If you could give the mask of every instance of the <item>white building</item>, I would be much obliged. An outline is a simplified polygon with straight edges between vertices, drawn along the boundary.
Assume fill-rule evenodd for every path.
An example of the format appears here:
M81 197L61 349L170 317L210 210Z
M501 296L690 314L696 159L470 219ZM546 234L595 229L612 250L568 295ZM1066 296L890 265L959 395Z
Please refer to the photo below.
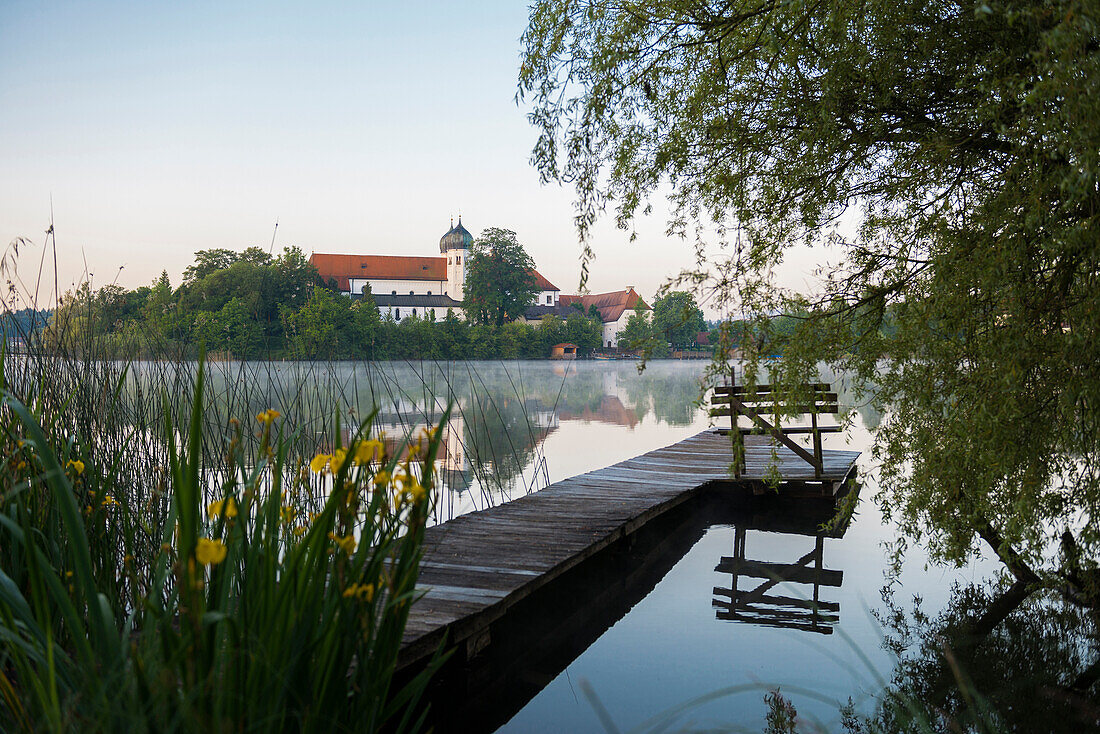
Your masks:
M444 319L449 309L461 317L467 263L474 237L463 227L460 217L459 223L451 228L440 240L440 257L378 255L312 254L310 259L323 281L333 284L340 292L355 298L361 297L368 287L373 299L383 315L390 315L397 320L409 317ZM539 292L535 303L554 306L559 303L559 289L537 272L533 271Z
M602 323L602 345L609 348L617 345L619 334L623 331L630 316L636 311L647 311L651 309L630 285L625 290L597 294L575 295L557 295L555 306L544 303L537 303L526 310L525 317L526 322L533 323L548 315L553 315L566 319L577 310L587 314L591 308L595 308Z

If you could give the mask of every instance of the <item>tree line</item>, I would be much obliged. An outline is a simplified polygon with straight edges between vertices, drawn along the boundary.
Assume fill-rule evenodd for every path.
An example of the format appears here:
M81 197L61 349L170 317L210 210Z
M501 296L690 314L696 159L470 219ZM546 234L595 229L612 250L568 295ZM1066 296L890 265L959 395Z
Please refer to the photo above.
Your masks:
M533 324L518 319L535 300L533 264L511 231L489 227L474 244L466 286L465 319L450 311L437 322L430 312L397 320L381 312L369 291L356 300L342 295L333 283L324 283L299 247L287 247L276 257L254 245L239 251L221 248L199 250L176 288L165 271L149 285L128 290L114 283L93 290L87 282L63 296L43 335L47 345L80 350L92 347L115 356L196 356L200 349L244 359L546 359L555 343L574 343L583 357L602 347L602 322L598 309L575 306L565 317L550 315ZM692 294L675 290L656 298L652 311L634 311L618 340L618 347L654 358L668 357L672 349L698 348L717 341L718 330L709 329Z
M601 346L602 325L597 316L577 310L564 318L548 316L536 324L509 321L498 324L497 311L487 311L489 318L466 320L451 312L438 322L409 315L399 321L382 314L369 296L354 301L322 283L315 269L298 247L287 247L276 257L255 246L239 252L222 248L198 251L178 287L173 287L166 271L149 285L130 290L114 284L93 289L86 282L63 297L42 336L48 346L79 350L92 348L117 356L196 356L201 346L211 353L227 353L241 359L535 359L548 357L552 345L562 342L577 343L583 355Z

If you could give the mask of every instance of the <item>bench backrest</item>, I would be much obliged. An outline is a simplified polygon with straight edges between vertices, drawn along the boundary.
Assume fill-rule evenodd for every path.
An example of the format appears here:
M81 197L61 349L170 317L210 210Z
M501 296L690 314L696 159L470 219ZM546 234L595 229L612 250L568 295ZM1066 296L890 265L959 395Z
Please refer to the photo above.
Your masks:
M734 475L739 476L744 463L744 444L741 436L742 432L764 432L812 465L818 478L822 475L824 466L821 432L833 432L840 430L839 426L823 428L818 427L818 414L839 414L838 396L828 383L809 383L793 391L783 392L768 384L751 387L737 384L716 387L712 400L711 416L728 416L731 422L730 431L734 445ZM783 427L779 418L795 417L809 415L810 428ZM811 453L791 439L790 435L812 433L813 449ZM739 416L744 416L753 422L753 429L743 429L738 426Z
M742 404L764 415L779 413L786 415L798 415L839 414L838 393L832 392L830 383L810 383L802 387L801 394L792 399L790 393L778 393L771 384L758 385L751 389L747 385L721 386L715 387L712 399L711 416L732 416L730 395L736 396Z

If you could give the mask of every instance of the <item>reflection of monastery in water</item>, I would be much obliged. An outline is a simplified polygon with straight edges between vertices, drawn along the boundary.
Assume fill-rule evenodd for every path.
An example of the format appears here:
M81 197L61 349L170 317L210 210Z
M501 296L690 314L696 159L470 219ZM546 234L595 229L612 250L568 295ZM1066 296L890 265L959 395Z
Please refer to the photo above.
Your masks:
M566 408L557 409L538 398L520 400L482 401L472 397L458 402L444 431L436 466L445 488L460 493L470 488L482 474L491 469L498 481L509 482L522 473L547 437L559 429L561 421L597 422L633 428L641 419L615 395L602 395L597 404L572 409ZM388 456L398 455L403 459L409 454L405 439L411 436L414 441L427 428L436 424L442 415L437 407L426 407L413 400L401 399L386 406L376 417L372 433L382 432ZM344 442L350 441L353 429L349 428L344 431Z
M618 396L605 394L600 400L599 404L595 409L587 405L580 411L572 411L564 408L559 414L562 421L577 420L588 422L597 422L623 426L633 428L640 422L635 410L626 407Z

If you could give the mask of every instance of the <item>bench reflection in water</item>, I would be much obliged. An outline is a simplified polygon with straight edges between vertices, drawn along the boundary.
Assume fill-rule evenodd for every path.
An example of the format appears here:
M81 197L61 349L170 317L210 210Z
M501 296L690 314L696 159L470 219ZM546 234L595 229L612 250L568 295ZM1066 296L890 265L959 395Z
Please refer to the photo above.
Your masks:
M732 576L729 588L715 587L713 591L717 619L831 634L835 623L839 622L840 603L821 600L820 595L821 587L841 587L844 572L823 568L824 535L816 535L813 549L792 563L767 562L747 559L746 554L747 527L739 526L735 532L733 555L722 558L715 571ZM812 593L801 596L787 596L769 592L782 583L812 585ZM740 589L743 579L751 587L754 580L764 580L753 588Z

